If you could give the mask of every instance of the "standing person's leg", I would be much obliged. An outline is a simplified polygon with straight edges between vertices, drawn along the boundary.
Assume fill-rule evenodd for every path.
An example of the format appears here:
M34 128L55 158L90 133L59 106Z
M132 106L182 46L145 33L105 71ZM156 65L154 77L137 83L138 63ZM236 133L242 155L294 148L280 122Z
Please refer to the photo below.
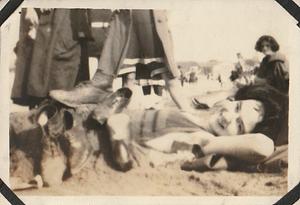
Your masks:
M132 25L132 26L129 38L128 47L126 51L126 55L119 70L118 75L122 77L122 82L123 80L122 86L125 87L131 88L135 85L136 75L136 64L139 62L140 58L140 54L139 45L136 34L134 25Z
M137 37L139 40L140 48L143 53L144 58L152 58L152 61L147 64L148 70L151 66L152 71L150 75L151 78L160 79L164 79L166 87L170 93L172 98L178 107L184 110L192 109L189 102L187 97L185 97L183 92L181 91L181 87L179 79L180 73L175 63L172 47L172 41L168 27L167 22L165 22L166 17L164 13L156 12L152 10L133 10L133 22L136 23ZM139 72L137 67L137 78ZM141 69L139 73L144 73ZM160 17L156 16L160 13Z
M22 9L21 16L19 40L15 50L17 56L15 78L13 85L11 97L14 103L27 106L31 109L38 105L43 100L44 100L48 93L47 86L48 81L44 80L47 75L46 74L49 67L47 65L46 60L49 55L48 49L52 36L48 31L48 30L53 28L53 18L54 12L52 11L46 14L37 15L39 9L35 9Z
M153 85L154 91L156 95L161 96L163 95L163 86L161 85Z
M80 40L80 50L81 48L80 57L80 63L76 79L75 84L75 85L78 84L83 81L89 80L90 76L89 68L89 64L88 47L87 40Z
M150 95L153 86L155 94L162 96L158 87L152 83L153 78L158 77L158 81L162 77L158 75L157 76L156 71L165 67L164 62L164 55L163 48L160 41L156 31L155 30L155 26L153 21L152 10L133 10L133 23L135 27L136 36L139 43L140 55L141 56L140 63L136 65L137 71L137 79L139 79L141 83L142 88L144 95Z
M135 77L135 72L133 72L126 74L122 75L122 87L126 87L130 89L133 88L136 83L134 82L136 82Z
M59 90L54 90L50 92L50 96L54 99L62 103L72 107L75 107L82 104L96 103L100 101L111 92L112 83L118 72L123 59L126 52L128 42L128 38L131 26L129 11L123 9L120 13L115 13L113 20L111 22L110 27L107 38L104 45L99 62L98 68L92 80L84 82L80 84L73 89L69 91Z
M143 87L142 85L143 94L146 95L150 95L151 93L151 86L149 85L144 85Z
M111 89L113 79L118 75L121 66L123 62L122 61L125 57L128 47L130 38L129 38L132 28L130 15L130 11L126 10L123 10L118 13L115 13L111 22L109 32L108 30L108 35L103 48L99 62L98 68L91 82L96 86L100 87L103 89Z

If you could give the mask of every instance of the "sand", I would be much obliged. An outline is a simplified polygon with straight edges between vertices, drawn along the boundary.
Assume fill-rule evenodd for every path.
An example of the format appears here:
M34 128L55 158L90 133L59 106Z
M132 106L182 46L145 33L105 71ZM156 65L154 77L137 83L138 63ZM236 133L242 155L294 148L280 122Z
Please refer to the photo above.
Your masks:
M101 155L97 159L94 155L81 171L65 181L60 186L46 187L39 189L17 191L16 194L21 195L78 195L126 195L175 196L210 196L214 195L233 196L261 196L282 195L287 192L287 170L280 174L260 173L250 173L223 171L210 171L202 173L191 171L193 172L182 171L180 168L180 162L177 162L162 166L152 167L145 163L140 167L136 167L125 173L117 171L107 165ZM201 94L205 91L210 90L216 90L221 89L216 86L214 81L208 81L200 87L189 85L185 86L186 91L190 93L197 93ZM158 107L175 106L170 104L170 100L166 103L156 103L157 98L142 98L138 93L132 100L131 106L136 107L142 102L148 102L152 101L151 104L157 104ZM11 111L17 112L27 110L27 108L11 105Z
M82 170L65 181L59 186L49 187L45 187L38 190L36 189L19 191L15 192L19 195L111 195L128 195L173 196L209 196L213 195L232 196L249 196L254 195L259 196L282 195L287 192L287 170L279 174L255 173L232 172L228 171L210 171L202 173L193 171L189 172L180 170L180 162L175 162L170 164L157 166L158 167L149 166L144 164L125 173L113 169L107 165L100 155L100 157L93 156Z

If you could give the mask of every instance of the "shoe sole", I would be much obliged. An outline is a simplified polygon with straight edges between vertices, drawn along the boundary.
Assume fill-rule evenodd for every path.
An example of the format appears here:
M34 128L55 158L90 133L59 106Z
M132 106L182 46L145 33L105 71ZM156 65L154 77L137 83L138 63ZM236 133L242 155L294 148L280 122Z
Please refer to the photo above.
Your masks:
M74 104L66 102L65 101L56 99L51 96L49 96L53 98L51 99L54 99L56 101L69 107L75 108L80 106L80 104Z
M58 99L50 93L49 96L54 100L65 105L69 107L76 108L80 106L80 105L89 104L96 104L102 101L96 102L86 102L78 104L79 103L73 103L67 102L63 100ZM108 94L109 93L113 93L112 90L108 89L110 90L106 90Z

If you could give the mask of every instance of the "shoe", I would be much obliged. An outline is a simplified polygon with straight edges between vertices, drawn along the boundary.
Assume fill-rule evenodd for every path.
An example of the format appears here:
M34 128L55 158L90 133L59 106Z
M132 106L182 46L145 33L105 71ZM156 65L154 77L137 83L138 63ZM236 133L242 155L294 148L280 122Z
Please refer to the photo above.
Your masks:
M73 89L69 91L61 90L54 90L50 91L50 97L59 102L70 107L77 107L83 104L96 104L100 102L111 93L111 91L102 89L100 87L96 86L90 81L86 81L81 83Z
M112 142L112 155L113 161L115 164L115 168L120 171L126 172L133 168L133 162L131 158L129 149L126 143L122 140L116 140Z
M91 118L97 121L101 124L104 124L109 116L113 114L122 112L126 107L130 101L130 100L132 93L130 89L126 88L121 88L116 91L110 95L103 101L99 104L98 104L96 108L92 110Z
M49 103L45 104L41 106L38 108L36 116L37 119L36 120L40 126L41 126L45 127L45 131L48 136L53 139L56 139L63 134L65 128L64 125L65 125L63 121L63 113L58 110L58 107L52 104Z
M191 161L184 162L181 166L181 169L187 171L195 171L202 172L212 170L226 170L228 167L228 165L224 157L220 155L209 155L200 158L196 158Z
M87 138L85 130L81 127L77 127L73 127L72 129L65 132L65 137L68 141L70 146L69 147L69 158L71 173L74 174L78 173L86 164L88 160L92 155L93 150L91 145Z
M73 89L69 91L59 90L54 90L50 91L50 97L51 97L61 103L66 105L70 107L78 107L79 105L86 104L96 104L102 101L106 96L112 92L112 85L114 78L112 75L108 75L101 72L101 70L97 70L92 80L82 82L79 84Z
M181 165L181 169L185 171L195 171L202 172L207 171L209 170L209 166L208 168L206 160L205 158L199 158L197 159L193 159L195 160L185 162Z

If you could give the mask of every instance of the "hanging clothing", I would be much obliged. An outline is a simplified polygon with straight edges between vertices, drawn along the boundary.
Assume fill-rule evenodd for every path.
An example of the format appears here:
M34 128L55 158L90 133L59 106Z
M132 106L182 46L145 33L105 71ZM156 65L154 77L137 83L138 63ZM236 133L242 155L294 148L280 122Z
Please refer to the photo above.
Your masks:
M39 19L39 23L37 27L36 37L34 40L28 36L29 26L25 18L26 9L23 9L21 14L20 35L18 45L16 50L17 56L15 76L11 97L14 103L25 105L29 105L43 99L48 96L49 91L55 89L72 89L77 82L89 79L87 49L86 44L88 40L92 40L87 10L81 9L52 9L48 12L41 12L40 9L36 9Z
M110 28L108 34L99 62L98 68L103 74L115 76L126 73L133 72L137 72L137 79L140 76L144 77L145 73L149 74L149 70L145 69L136 69L135 65L140 64L147 67L147 64L155 63L155 69L151 70L150 75L148 78L158 76L163 73L168 73L170 78L170 79L181 76L175 62L173 54L173 47L171 34L168 28L166 15L165 11L159 10L120 10L114 12L113 19L110 24Z

